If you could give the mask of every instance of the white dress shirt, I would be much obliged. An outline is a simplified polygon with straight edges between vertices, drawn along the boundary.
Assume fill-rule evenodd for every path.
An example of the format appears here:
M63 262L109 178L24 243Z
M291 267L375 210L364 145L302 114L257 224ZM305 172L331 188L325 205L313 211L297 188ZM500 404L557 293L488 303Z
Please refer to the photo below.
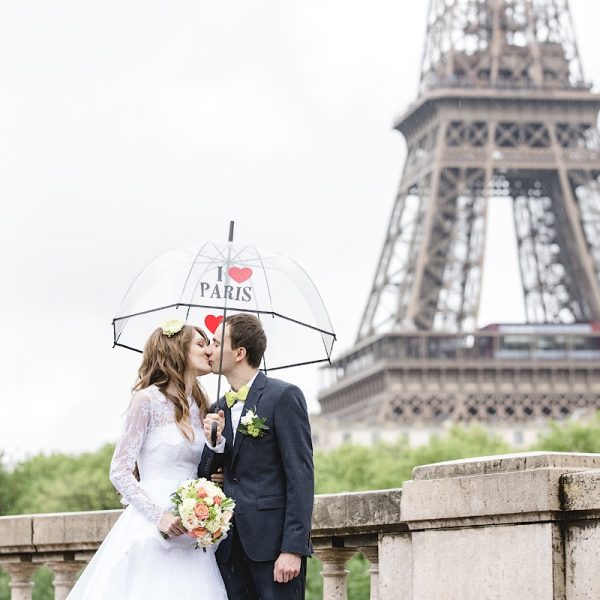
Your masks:
M233 433L233 440L232 445L235 441L236 434L240 421L242 413L244 408L245 402L237 401L230 409L231 413L231 417ZM244 384L250 389L257 376L258 372L257 372L248 383Z
M235 435L240 424L240 421L244 407L245 402L240 402L239 400L230 408L231 412L231 427L233 430L233 439L231 443L232 447L235 442ZM206 445L215 452L221 453L225 452L225 438L222 434L221 441L215 446L211 446L210 442L206 439ZM257 371L249 382L244 384L248 386L248 395L250 395L250 389L259 372Z

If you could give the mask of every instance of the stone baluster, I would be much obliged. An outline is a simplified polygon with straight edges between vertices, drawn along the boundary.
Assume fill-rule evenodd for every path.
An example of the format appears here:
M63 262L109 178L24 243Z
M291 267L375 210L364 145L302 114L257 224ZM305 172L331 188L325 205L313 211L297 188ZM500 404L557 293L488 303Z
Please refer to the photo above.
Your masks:
M53 571L54 575L55 600L65 600L75 583L77 578L77 574L84 568L86 562L82 561L61 561L59 562L49 562L47 566Z
M370 600L378 600L379 596L379 569L378 546L367 546L365 547L360 547L359 549L363 556L369 561L370 565L369 573L370 575Z
M38 569L40 565L29 562L21 562L17 563L2 564L2 569L8 573L10 577L11 600L32 600L32 592L34 584L32 580L33 573Z
M315 549L315 553L322 562L324 567L321 573L323 580L323 600L347 600L347 576L348 572L345 568L346 562L356 553L356 549L340 548L331 548Z

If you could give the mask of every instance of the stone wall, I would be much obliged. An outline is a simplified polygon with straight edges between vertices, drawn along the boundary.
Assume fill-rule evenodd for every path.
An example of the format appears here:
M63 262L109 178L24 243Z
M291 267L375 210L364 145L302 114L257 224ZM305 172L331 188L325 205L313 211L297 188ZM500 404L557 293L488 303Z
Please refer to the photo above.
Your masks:
M447 462L415 468L412 481L404 482L402 489L316 496L312 534L316 554L323 562L324 600L346 599L346 561L359 551L371 562L371 600L583 600L600 598L600 455L553 453L530 453ZM78 571L84 566L118 517L121 511L0 517L0 566L11 575L12 600L31 599L31 573L42 564L48 564L55 574L56 599L64 600Z

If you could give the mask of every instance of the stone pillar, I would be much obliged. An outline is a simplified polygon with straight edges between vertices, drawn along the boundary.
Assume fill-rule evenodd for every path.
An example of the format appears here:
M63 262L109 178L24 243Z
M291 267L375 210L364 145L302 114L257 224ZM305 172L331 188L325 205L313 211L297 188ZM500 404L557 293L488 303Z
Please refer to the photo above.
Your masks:
M370 575L370 600L379 600L379 571L378 546L368 546L358 548L365 558L369 561L370 565L369 573Z
M315 549L315 554L323 563L322 578L323 576L323 600L347 600L347 571L345 567L346 562L356 553L356 550L344 548L324 548L320 549Z
M413 600L412 586L413 574L413 558L411 534L407 532L393 533L379 534L379 571L378 586L379 600Z
M32 576L40 565L27 562L22 562L18 563L13 563L3 564L2 567L10 576L11 580L9 586L11 590L11 600L31 600L33 587Z
M565 532L565 507L572 495L565 481L568 475L583 471L600 469L600 454L577 454L533 452L528 453L453 461L414 468L412 480L403 483L401 506L402 517L411 532L412 562L412 600L482 600L503 600L507 598L534 600L578 600L600 598L598 589L587 589L583 595L568 596L570 560L570 531ZM382 580L386 570L382 554Z
M77 579L77 575L87 563L79 561L61 561L59 562L52 562L48 563L48 567L53 571L54 575L55 600L65 600L72 589Z

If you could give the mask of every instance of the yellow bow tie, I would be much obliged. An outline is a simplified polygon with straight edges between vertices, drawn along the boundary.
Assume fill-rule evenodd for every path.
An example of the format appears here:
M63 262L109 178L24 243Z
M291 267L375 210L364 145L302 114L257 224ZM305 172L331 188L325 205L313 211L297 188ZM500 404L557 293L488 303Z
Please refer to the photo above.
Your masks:
M231 409L237 401L244 402L247 398L250 389L246 384L240 388L238 392L231 391L225 393L225 397L227 406Z

